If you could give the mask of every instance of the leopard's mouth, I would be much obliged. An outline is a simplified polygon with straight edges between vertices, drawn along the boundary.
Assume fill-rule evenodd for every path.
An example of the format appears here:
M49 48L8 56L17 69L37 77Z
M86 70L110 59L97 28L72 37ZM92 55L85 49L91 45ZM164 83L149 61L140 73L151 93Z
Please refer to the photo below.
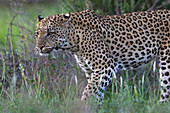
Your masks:
M53 49L54 48L50 48L46 49L41 52L46 53L50 54Z
M50 54L53 50L53 48L48 47L50 48L45 48L39 49L37 50L40 55L42 56L46 56Z

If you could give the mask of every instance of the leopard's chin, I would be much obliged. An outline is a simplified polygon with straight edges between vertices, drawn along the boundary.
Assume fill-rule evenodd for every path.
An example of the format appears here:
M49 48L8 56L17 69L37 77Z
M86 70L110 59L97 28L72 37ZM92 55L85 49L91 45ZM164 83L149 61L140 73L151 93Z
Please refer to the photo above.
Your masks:
M48 53L39 53L40 56L48 56L50 54Z

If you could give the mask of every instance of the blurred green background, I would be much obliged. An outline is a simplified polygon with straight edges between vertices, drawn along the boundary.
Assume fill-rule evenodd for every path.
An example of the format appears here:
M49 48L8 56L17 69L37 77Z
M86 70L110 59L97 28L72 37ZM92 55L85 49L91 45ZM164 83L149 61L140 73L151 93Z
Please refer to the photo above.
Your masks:
M34 32L35 28L37 15L42 14L40 15L46 16L63 13L74 12L78 12L84 10L88 8L92 9L98 13L102 15L111 15L127 13L137 11L143 11L153 9L162 9L162 8L166 9L170 9L170 1L168 0L0 0L0 26L1 24L0 33L0 42L3 46L4 45L6 41L5 36L7 36L7 32L9 27L9 24L13 16L17 15L12 23L13 23L12 38L15 47L18 46L20 40L19 40L21 33L19 33L20 29L19 26L23 26L29 30L30 32ZM28 37L29 41L32 37L33 39L33 34L28 34L27 32Z

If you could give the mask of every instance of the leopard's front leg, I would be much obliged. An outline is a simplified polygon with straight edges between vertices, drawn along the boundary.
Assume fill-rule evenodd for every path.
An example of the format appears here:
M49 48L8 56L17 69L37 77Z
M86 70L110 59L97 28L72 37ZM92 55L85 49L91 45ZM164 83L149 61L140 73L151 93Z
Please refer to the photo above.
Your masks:
M115 76L115 69L113 67L115 66L110 66L112 67L109 67L105 69L98 71L93 72L91 78L91 82L87 84L87 85L84 90L81 100L87 100L89 96L94 95L96 96L97 100L97 102L98 100L100 105L102 102L103 97L104 99L104 94L105 88L109 85L111 81L113 76Z
M108 86L111 81L113 76L115 75L116 71L115 65L112 57L108 46L103 39L103 35L95 31L93 31L89 33L89 35L91 40L87 40L82 43L83 46L84 42L86 46L81 51L82 54L81 55L84 60L84 61L89 68L90 68L92 72L91 73L90 79L88 79L88 83L83 92L83 94L81 100L87 100L89 96L94 95L98 98L97 99L101 105L101 102L104 97L104 91L106 87L107 86Z

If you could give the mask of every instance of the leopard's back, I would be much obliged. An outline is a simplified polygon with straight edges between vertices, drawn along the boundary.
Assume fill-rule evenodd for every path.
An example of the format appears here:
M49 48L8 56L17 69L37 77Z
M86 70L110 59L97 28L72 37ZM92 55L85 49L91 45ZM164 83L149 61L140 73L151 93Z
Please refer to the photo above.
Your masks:
M109 48L111 54L115 62L117 62L117 67L120 69L131 69L140 67L143 64L145 64L152 60L153 58L158 56L160 53L160 48L165 45L168 44L167 48L169 48L170 34L170 11L168 10L156 10L158 11L142 12L136 12L128 14L124 14L119 16L115 15L111 16L107 16L101 21L103 21L103 25L102 26L105 30L103 34L104 34L104 38ZM167 42L166 44L164 43Z

